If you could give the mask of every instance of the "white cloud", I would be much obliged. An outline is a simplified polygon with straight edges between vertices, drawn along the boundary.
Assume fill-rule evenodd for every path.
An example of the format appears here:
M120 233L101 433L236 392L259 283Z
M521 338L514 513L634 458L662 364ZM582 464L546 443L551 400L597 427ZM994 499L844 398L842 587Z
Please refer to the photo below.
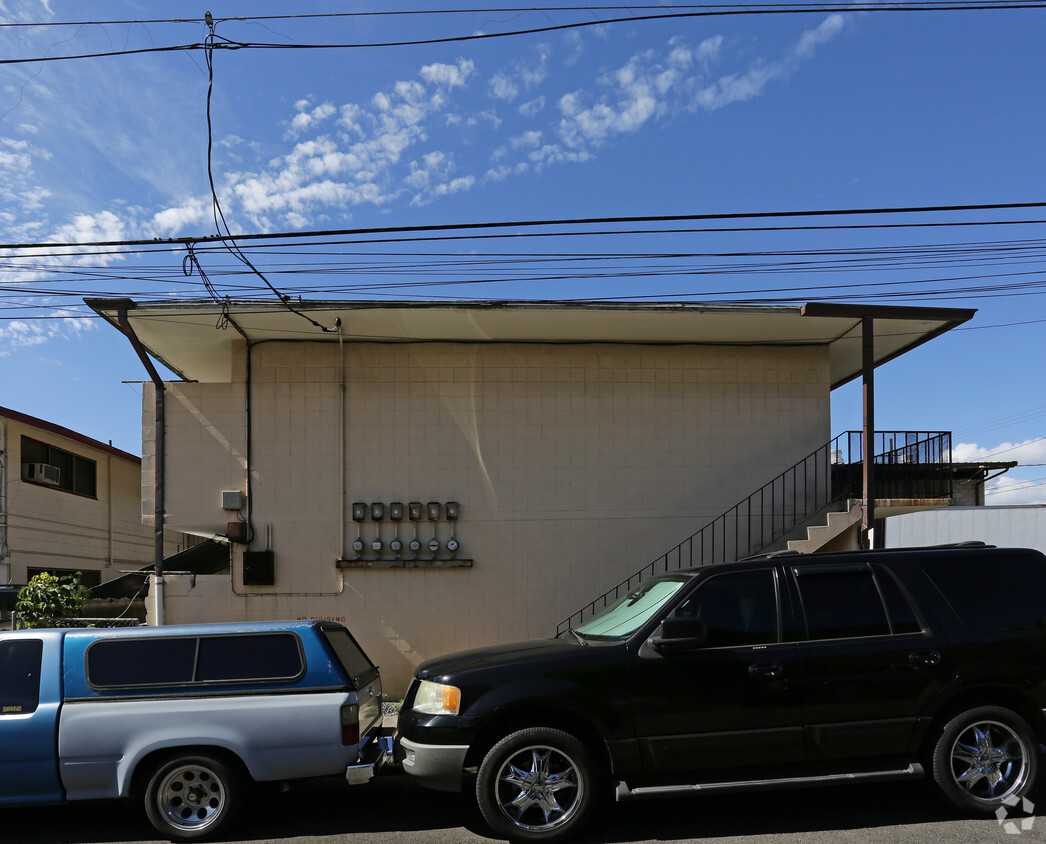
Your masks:
M471 60L460 59L456 65L452 65L437 63L422 67L419 75L429 83L449 87L463 87L475 68L474 64Z
M999 462L1016 461L1021 464L1046 463L1046 437L1042 437L1023 441L1019 443L1005 442L990 448L971 443L960 443L953 446L952 459L956 462L977 462L988 461Z
M531 130L511 138L510 143L513 148L534 148L539 146L541 142L542 136L542 132Z
M520 94L521 90L519 85L505 73L498 73L490 80L490 93L493 98L509 102L515 100Z
M68 223L59 227L54 234L53 239L58 242L73 242L77 243L114 241L127 239L124 221L111 211L103 211L96 214L78 214Z
M46 313L48 318L29 320L12 320L5 323L0 321L0 357L9 357L13 352L43 345L49 341L77 336L85 332L99 329L96 321L82 317L60 307Z
M572 92L560 98L558 105L563 116L559 124L559 135L568 146L578 148L602 145L615 135L635 132L656 115L660 107L659 96L667 92L658 90L658 82L640 66L638 56L606 79L605 84L614 88L614 99L605 96L595 103L587 104L588 98L581 92Z
M312 109L311 102L305 98L295 103L295 107L298 112L292 119L290 124L292 132L296 134L311 129L333 117L337 112L336 107L327 101Z
M762 94L768 83L783 76L785 72L785 66L781 64L763 64L752 67L745 74L734 74L722 77L715 82L702 88L695 98L695 103L707 111L714 111L732 104L749 100Z
M510 68L499 70L491 79L489 85L489 96L510 103L519 97L532 91L547 80L549 73L548 64L550 51L547 45L542 44L537 47L533 55L527 58L514 62Z
M496 182L501 182L513 175L518 176L524 174L530 169L530 165L525 161L521 161L512 166L506 165L500 165L488 169L484 176L487 181Z
M438 198L469 190L475 183L475 178L471 175L455 176L456 166L453 156L439 151L435 151L424 155L421 159L410 162L410 172L404 180L405 185L416 192L411 200L411 205L420 206L429 204Z
M1024 479L1006 475L989 482L986 486L985 495L985 504L992 506L1017 506L1021 505L1046 504L1046 479L1039 477Z
M590 160L591 154L586 151L580 150L566 149L558 144L546 144L540 148L529 153L527 157L534 166L536 171L540 172L546 165L560 163L578 163Z
M953 447L952 458L954 462L1001 462L1016 461L1021 465L987 483L985 492L987 505L1007 505L1036 504L1046 503L1046 486L1040 476L1042 470L1032 464L1046 464L1046 436L1015 443L1005 442L993 447L986 447L971 443L959 443ZM1024 471L1020 466L1029 466Z
M146 228L146 236L167 237L185 233L191 227L200 225L213 218L213 207L209 199L197 198L188 198L183 204L165 209L155 213Z
M425 203L435 197L467 189L471 184L466 176L448 174L454 163L448 157L441 167L437 162L441 154L430 150L408 160L408 153L428 140L431 125L461 123L460 117L450 112L452 91L466 86L475 72L474 62L462 59L455 64L435 63L421 67L416 79L400 80L374 94L368 103L345 103L339 107L327 102L314 108L308 99L296 101L292 127L296 135L303 135L336 117L326 132L297 142L288 154L276 157L261 171L229 174L222 192L254 225L266 229L277 227L303 228L326 207L348 207L361 204L386 205L410 189L413 203Z
M31 323L19 320L13 320L6 324L0 323L0 343L12 349L17 349L44 343L48 339L45 324L41 322Z
M519 113L525 117L531 118L535 116L544 109L546 101L544 96L539 96L520 105L518 108Z
M734 103L747 101L763 94L769 83L786 77L796 71L800 64L813 58L818 48L836 38L845 29L845 18L840 14L831 14L815 28L804 31L796 43L782 60L771 62L759 59L745 72L725 75L710 84L701 86L694 100L695 105L707 111L714 111ZM721 43L709 44L708 56L718 55L722 45Z
M806 59L812 58L817 48L829 42L843 31L845 24L845 17L840 14L832 14L827 18L815 29L804 32L794 49L795 56Z
M433 185L415 196L411 201L412 205L420 206L428 204L438 198L466 191L472 188L475 183L475 178L471 175L455 178L448 181Z

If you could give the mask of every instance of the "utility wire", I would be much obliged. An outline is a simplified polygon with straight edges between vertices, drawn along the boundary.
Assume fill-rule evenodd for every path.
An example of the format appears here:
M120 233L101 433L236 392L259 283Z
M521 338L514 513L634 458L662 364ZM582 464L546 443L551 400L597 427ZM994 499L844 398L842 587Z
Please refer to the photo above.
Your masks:
M507 14L569 12L618 12L654 8L664 11L700 11L710 14L739 14L821 12L833 9L831 4L811 3L658 4L593 4L571 6L502 6L465 8L384 10L239 16L211 16L215 22L259 22L373 17L444 16L471 14ZM897 0L893 2L852 3L842 7L848 10L920 11L959 10L976 6L988 9L1001 9L1041 7L1046 1L1018 2L1011 0L982 0L977 4L961 0ZM28 28L93 25L112 25L205 24L205 17L193 18L122 19L102 21L14 21L0 22L0 28Z
M851 13L858 12L930 12L1028 10L1046 8L1042 0L1035 2L953 2L834 4L770 5L755 7L670 7L690 10L584 20L501 32L476 32L466 35L375 42L305 43L244 42L214 37L213 30L204 41L178 45L108 51L71 55L0 59L0 65L59 61L181 51L203 51L210 53L217 49L239 50L244 49L354 49L433 45L532 35L583 28L649 21L730 16ZM305 19L307 15L213 18L208 11L204 21L210 26L217 21L251 21ZM535 7L518 9L460 10L479 13L564 11L564 7ZM114 21L109 23L118 24L142 23L149 24L190 22L182 19L166 21ZM633 7L604 7L608 12L617 9L648 9L664 7L637 6ZM600 11L602 7L578 7L570 11ZM424 12L405 12L401 14L420 14ZM337 15L318 15L315 17L333 17Z
M213 133L212 112L213 70L213 48L216 43L215 25L210 12L206 13L206 22L209 29L208 42L211 48L205 53L208 80L206 103L207 151L207 172L211 195L215 226L222 243L226 245L230 253L251 270L271 291L288 310L325 332L332 330L296 309L289 303L289 298L280 292L250 260L244 252L240 249L232 235L224 216L216 189L213 170ZM224 312L219 324L224 325L229 324ZM189 247L191 253L192 243Z
M628 223L669 223L695 221L802 218L865 215L869 216L1044 209L1046 202L1021 202L926 206L910 206L863 208L663 215L623 216L531 220L498 221L426 225L374 227L248 234L242 233L234 236L236 241L280 240L384 234L442 233L456 231L591 225L608 225ZM0 243L0 250L57 249L127 247L159 247L163 244L202 244L226 241L231 235L220 233L212 236L69 242ZM996 225L992 220L971 222L965 221L939 223L935 225ZM1023 220L1019 221L1001 221L997 224L1042 224L1045 220ZM546 232L540 236L565 236L567 232ZM671 230L664 233L689 233L690 230ZM622 232L599 232L596 234L618 234ZM718 228L707 231L724 231ZM649 232L625 232L643 234Z

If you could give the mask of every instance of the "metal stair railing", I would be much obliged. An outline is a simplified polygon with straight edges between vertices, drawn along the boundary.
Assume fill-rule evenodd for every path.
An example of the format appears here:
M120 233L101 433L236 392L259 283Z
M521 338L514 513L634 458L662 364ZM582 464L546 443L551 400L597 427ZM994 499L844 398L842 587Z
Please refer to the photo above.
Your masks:
M682 542L558 624L557 635L577 625L615 601L647 577L676 570L741 559L759 553L797 528L833 503L862 497L863 477L863 436L861 431L848 431L825 444L710 522ZM951 496L950 432L876 432L874 446L877 498L938 498Z

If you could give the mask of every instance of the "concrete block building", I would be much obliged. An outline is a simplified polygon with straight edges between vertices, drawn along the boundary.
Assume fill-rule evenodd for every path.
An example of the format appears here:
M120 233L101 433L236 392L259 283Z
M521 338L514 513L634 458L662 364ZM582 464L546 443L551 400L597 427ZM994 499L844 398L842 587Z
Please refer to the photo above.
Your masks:
M160 512L168 528L229 543L230 574L168 577L154 594L165 621L330 617L346 623L381 667L389 691L402 691L418 661L458 648L551 634L562 619L830 441L830 391L862 373L862 314L849 308L543 303L313 302L297 303L90 301L141 352L179 375L146 383L143 420L143 513ZM968 310L876 309L875 363L905 353L973 315Z
M19 589L34 575L44 571L60 575L81 572L83 584L94 587L119 577L121 572L146 566L152 555L153 531L141 518L141 458L49 421L0 406L0 608L6 619ZM165 545L169 552L178 549L176 536ZM137 584L145 587L144 577Z

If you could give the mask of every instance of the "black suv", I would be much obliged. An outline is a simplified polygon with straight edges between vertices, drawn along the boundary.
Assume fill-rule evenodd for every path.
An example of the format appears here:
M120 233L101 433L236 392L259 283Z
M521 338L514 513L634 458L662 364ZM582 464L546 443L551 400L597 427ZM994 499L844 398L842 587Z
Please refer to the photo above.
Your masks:
M473 783L482 815L497 834L518 841L558 841L574 833L590 817L601 796L612 792L618 800L651 796L923 777L927 771L948 801L968 813L991 815L1004 803L1012 806L1033 787L1046 728L1046 558L1039 551L964 543L958 546L803 555L788 553L651 577L587 623L558 638L475 649L421 664L400 711L396 754L405 770L432 788L455 791Z

